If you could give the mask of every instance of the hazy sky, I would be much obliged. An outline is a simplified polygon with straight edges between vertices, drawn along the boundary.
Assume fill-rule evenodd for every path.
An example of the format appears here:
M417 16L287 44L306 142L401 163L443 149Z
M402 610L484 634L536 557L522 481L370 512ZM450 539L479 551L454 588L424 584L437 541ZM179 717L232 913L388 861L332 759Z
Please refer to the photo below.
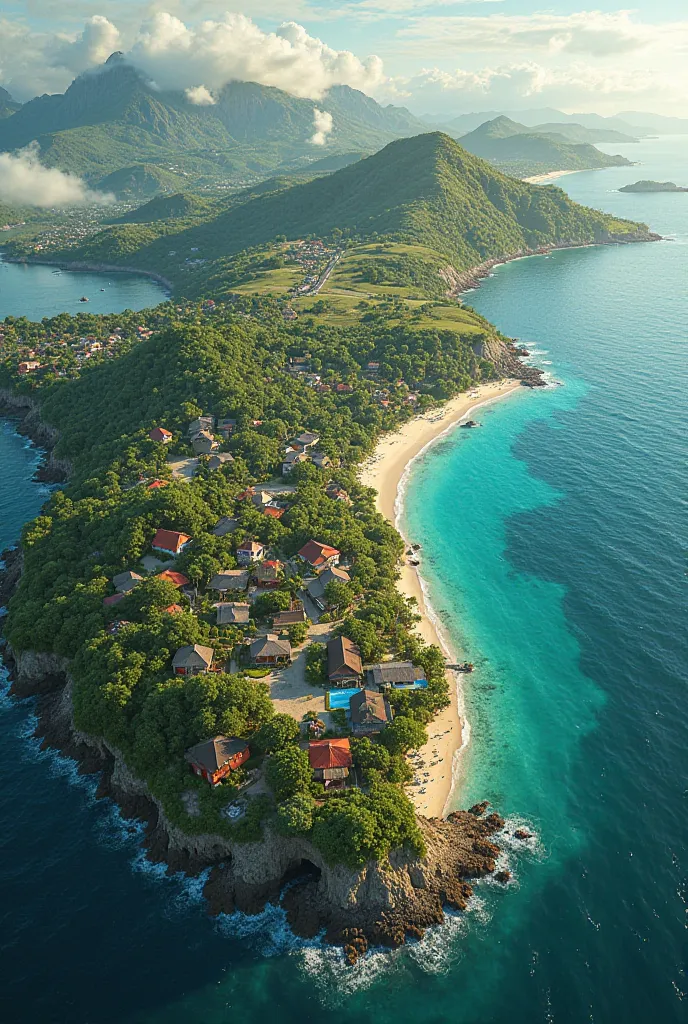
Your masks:
M162 88L185 88L212 101L212 92L234 77L256 80L318 99L330 85L343 82L362 89L381 101L405 104L418 113L552 106L571 111L651 110L688 116L688 0L643 0L629 11L608 0L586 10L573 0L552 0L547 6L528 0L238 0L162 0L150 4L126 0L3 0L0 17L0 81L22 101L39 92L62 91L76 74L100 62L114 49L122 49Z

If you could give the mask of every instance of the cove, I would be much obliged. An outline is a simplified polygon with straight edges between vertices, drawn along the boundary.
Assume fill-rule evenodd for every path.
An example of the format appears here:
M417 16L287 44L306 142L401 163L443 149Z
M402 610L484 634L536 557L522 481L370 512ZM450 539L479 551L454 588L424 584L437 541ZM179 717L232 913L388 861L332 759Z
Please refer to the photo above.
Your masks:
M149 277L132 273L116 273L62 270L48 265L32 264L16 264L3 261L0 252L0 321L7 316L25 316L30 319L38 320L65 312L72 314L83 313L95 314L120 312L126 309L138 310L158 304L166 299L167 293L161 284ZM87 303L79 302L82 297L89 298Z

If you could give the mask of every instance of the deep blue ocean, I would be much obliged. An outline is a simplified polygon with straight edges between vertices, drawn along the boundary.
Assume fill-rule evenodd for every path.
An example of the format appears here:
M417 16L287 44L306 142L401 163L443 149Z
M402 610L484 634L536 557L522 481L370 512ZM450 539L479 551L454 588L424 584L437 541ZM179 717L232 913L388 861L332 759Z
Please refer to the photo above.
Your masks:
M349 971L336 951L294 941L274 908L258 918L205 918L198 884L164 877L141 858L136 835L110 804L94 801L94 780L78 778L72 763L40 751L32 737L32 706L4 698L0 752L0 947L2 1024L223 1024L240 1017L278 1021L374 1024L581 1024L680 1024L688 1019L688 757L687 620L684 596L688 331L688 195L627 196L613 190L642 176L688 184L688 137L647 141L626 150L644 166L569 175L559 182L577 200L646 221L671 242L571 250L504 265L467 299L509 335L518 336L560 387L519 392L475 414L483 428L449 434L417 461L406 492L405 531L422 545L422 569L436 611L450 637L477 665L464 694L472 735L462 763L458 804L488 797L498 810L535 831L529 850L506 850L514 881L504 888L489 882L479 885L471 909L402 951L372 954ZM0 542L10 542L46 497L30 479L37 455L8 427L0 436Z

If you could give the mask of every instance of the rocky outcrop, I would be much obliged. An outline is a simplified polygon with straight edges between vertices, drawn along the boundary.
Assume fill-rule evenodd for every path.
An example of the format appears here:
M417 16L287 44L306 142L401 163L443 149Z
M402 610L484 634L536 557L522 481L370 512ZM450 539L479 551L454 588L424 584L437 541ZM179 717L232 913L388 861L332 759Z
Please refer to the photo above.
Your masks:
M486 815L487 805L478 805L469 812L455 812L446 819L418 819L428 851L422 859L397 849L386 862L371 862L357 870L326 863L320 852L302 837L284 837L267 828L261 842L237 843L213 834L189 835L168 821L162 807L143 782L132 773L119 752L100 739L82 733L74 727L71 682L66 659L38 652L19 652L13 657L14 693L24 696L39 695L37 735L45 747L55 748L78 761L82 773L102 772L97 795L116 800L124 816L146 821L144 843L149 859L167 864L170 871L194 874L211 867L204 891L210 913L260 913L267 903L282 903L293 931L301 937L313 937L323 931L328 942L342 946L351 963L372 945L398 946L410 938L421 938L426 928L442 922L446 907L464 910L473 890L468 881L494 872L499 849L491 839L505 824L496 814Z
M72 472L72 466L68 460L55 457L53 450L59 439L58 431L42 420L39 403L30 396L17 394L7 389L0 389L0 413L14 419L17 432L29 438L37 445L45 450L45 455L35 475L36 480L49 483L64 482Z

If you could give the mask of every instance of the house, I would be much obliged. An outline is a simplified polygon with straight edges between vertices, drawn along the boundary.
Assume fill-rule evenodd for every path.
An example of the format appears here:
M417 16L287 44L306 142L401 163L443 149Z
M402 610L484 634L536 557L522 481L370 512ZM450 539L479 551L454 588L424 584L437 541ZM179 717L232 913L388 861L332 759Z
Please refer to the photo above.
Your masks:
M295 440L296 444L304 451L311 447L317 445L320 439L318 434L310 432L302 432Z
M160 427L154 427L149 433L149 438L153 441L165 444L170 443L173 439L173 434L164 428Z
M252 493L248 496L251 504L261 511L272 502L273 498L272 494L264 490L256 491L252 489Z
M213 471L221 469L224 465L228 465L234 462L234 458L232 454L227 452L215 452L209 457L208 468Z
M320 468L328 468L332 467L332 462L328 455L322 452L317 451L312 453L311 457L313 464Z
M250 756L249 746L244 740L234 737L217 736L190 748L185 752L185 758L196 774L206 779L211 785L216 786L232 771L240 767Z
M212 532L216 537L222 537L232 533L235 531L238 525L238 520L231 517L224 516L217 523Z
M278 584L283 567L283 563L278 560L270 559L261 562L256 568L253 574L255 581L259 586L270 587Z
M352 385L345 383L338 383L335 388L336 392L340 394L351 393L354 389Z
M310 741L308 750L310 766L313 770L313 776L315 780L323 783L325 789L342 788L346 785L346 781L353 763L350 745L348 738L339 738Z
M295 466L311 461L306 453L291 449L286 453L282 462L282 475L285 476L289 475Z
M18 366L18 374L23 375L32 372L40 368L41 365L39 361L29 360L20 362Z
M179 648L172 659L172 665L176 675L190 676L207 672L211 668L214 656L214 650L210 647L197 644Z
M118 603L125 598L126 595L123 593L117 593L103 599L103 606L108 607L112 606Z
M265 550L265 546L259 542L254 540L247 540L237 547L236 556L240 565L249 565L253 562L261 561L264 556Z
M226 603L222 602L215 605L217 613L217 617L216 621L218 626L227 625L247 625L250 617L250 607L248 604L234 603Z
M282 629L287 628L292 625L305 623L307 619L305 611L303 607L277 613L272 620L274 629Z
M143 577L132 571L126 571L115 576L112 581L116 591L120 594L124 594L128 593L132 590L142 581Z
M336 483L330 483L325 490L326 495L333 500L341 501L350 506L352 503L347 491L342 488Z
M193 437L203 431L210 431L213 429L215 421L213 416L209 415L204 415L192 421L188 427L188 433L189 437Z
M219 449L219 443L208 430L202 430L192 437L191 443L193 450L198 455L209 455L213 452Z
M273 505L268 505L263 510L263 514L268 517L278 520L282 518L285 513L286 509L278 507Z
M306 587L309 595L316 605L323 611L327 611L330 607L325 596L325 590L329 582L335 581L345 583L350 582L350 576L345 570L334 567L330 567L321 572L316 579L312 580Z
M217 431L227 440L237 429L237 420L233 418L220 418L217 423Z
M378 733L384 729L392 720L392 714L390 706L384 694L367 689L363 689L351 696L349 706L353 733L357 736L366 736Z
M335 686L356 686L360 684L362 673L362 662L360 650L351 640L345 637L340 636L332 639L327 643L327 670L329 683Z
M274 665L289 664L291 660L291 644L286 640L281 640L275 633L270 633L255 639L250 646L250 660L255 665Z
M391 687L413 687L420 683L426 683L426 677L425 670L409 661L401 662L389 662L377 663L366 668L366 680L380 690Z
M314 570L319 570L337 565L340 557L340 552L333 547L314 540L311 540L299 550L298 556Z
M208 584L208 589L222 593L229 590L235 591L243 591L248 588L250 573L246 570L223 570L212 577Z
M157 578L164 580L171 583L178 588L189 587L190 581L184 574L171 570L166 569L157 575Z
M169 481L155 478L148 486L147 490L157 490L169 485Z
M175 557L190 544L192 539L190 536L180 532L163 529L158 529L152 543L152 549Z
M175 603L168 606L163 610L165 613L174 615L183 612L184 608L180 605Z

